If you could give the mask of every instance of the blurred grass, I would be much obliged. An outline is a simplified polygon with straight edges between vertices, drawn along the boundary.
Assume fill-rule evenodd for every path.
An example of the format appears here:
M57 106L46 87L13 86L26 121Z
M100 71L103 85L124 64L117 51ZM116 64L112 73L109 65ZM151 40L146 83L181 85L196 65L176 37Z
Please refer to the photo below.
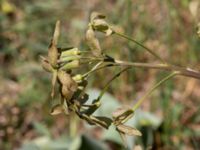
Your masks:
M56 1L50 0L45 0L41 1L37 0L0 0L0 21L0 81L1 85L0 90L0 107L2 111L0 113L0 147L7 149L13 149L21 146L25 141L34 139L39 136L34 126L34 122L40 122L50 130L52 136L57 140L63 134L67 135L68 117L64 116L55 117L49 116L50 86L49 76L41 69L38 56L47 52L47 48L52 34L54 25L56 20L60 19L62 23L62 36L59 45L64 47L67 46L78 46L82 49L87 49L84 39L84 35L89 17L90 12L94 11L99 11L105 13L108 18L109 22L117 26L122 31L138 40L157 52L165 59L173 63L198 69L200 57L199 52L200 41L197 37L195 28L199 18L196 18L192 15L190 7L193 1L186 0L174 1L161 1L129 0L125 1L117 0L106 1L94 0L93 1L63 0ZM147 131L152 132L151 143L155 149L199 149L200 134L199 128L200 118L198 117L199 111L199 95L200 85L198 81L181 77L173 80L169 81L155 92L144 104L142 108L146 111L152 112L163 119L161 126L156 130L147 127ZM134 99L141 96L151 85L165 75L165 73L158 73L153 70L142 70L134 69L123 75L110 87L109 92L122 102L128 104L133 103ZM122 39L115 37L103 37L99 35L102 47L110 54L116 58L133 61L154 62L154 59L147 53L139 47ZM102 88L109 78L105 76L105 71L100 71L95 76L90 79L90 87ZM111 74L117 71L113 69L106 70L106 74ZM138 142L145 146L145 140L138 138L142 142ZM91 134L95 134L91 130Z

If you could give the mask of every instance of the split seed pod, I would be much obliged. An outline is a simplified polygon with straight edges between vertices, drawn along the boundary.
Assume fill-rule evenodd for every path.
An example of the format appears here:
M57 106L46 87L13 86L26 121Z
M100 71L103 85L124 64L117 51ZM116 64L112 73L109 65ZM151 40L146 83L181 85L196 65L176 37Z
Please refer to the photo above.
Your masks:
M96 19L105 19L107 17L103 14L98 12L92 12L91 16L90 17L90 22L92 22Z
M57 46L58 38L60 34L60 21L57 21L56 24L54 33L53 38L51 41L48 51L48 59L50 64L55 68L57 67L57 65L58 51Z
M121 107L123 108L118 108L117 110L112 113L112 114L114 121L115 125L117 125L123 123L124 123L133 116L134 112L129 108L125 108Z
M77 84L72 78L69 74L62 70L59 70L58 73L58 78L61 84L62 85L67 87L65 88L69 88L67 89L73 92L75 92L77 90L78 86Z
M101 56L102 55L102 51L98 40L95 35L94 31L91 26L92 25L90 25L86 33L86 40L88 45L92 51L93 55L99 57L97 56Z
M53 72L55 70L53 68L45 58L41 57L41 63L44 70L48 72Z
M116 127L118 131L127 135L131 136L136 135L137 136L141 136L142 134L140 131L132 127L126 125L120 124L118 125L116 126L118 127Z

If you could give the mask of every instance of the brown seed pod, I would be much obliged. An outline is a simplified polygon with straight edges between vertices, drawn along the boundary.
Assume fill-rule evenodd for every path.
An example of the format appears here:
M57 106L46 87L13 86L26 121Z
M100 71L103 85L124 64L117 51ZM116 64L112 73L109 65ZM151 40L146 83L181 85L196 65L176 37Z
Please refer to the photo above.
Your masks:
M49 64L49 62L43 59L41 59L41 63L44 70L48 72L53 72L54 71L53 67Z
M51 41L48 51L48 59L50 64L55 68L57 67L58 51L57 46L58 38L60 34L60 21L57 21L56 24L54 32L53 39Z
M69 74L62 70L59 70L58 73L58 78L62 86L65 86L69 90L73 92L75 92L77 90L78 86L76 82L74 81L70 75L71 74Z
M103 14L98 12L92 12L91 16L90 17L90 22L94 21L96 19L105 19L107 17Z
M101 56L102 55L102 51L98 40L95 35L94 31L90 25L86 33L86 40L88 45L92 51L93 55L96 56Z
M93 29L104 32L105 31L109 28L109 26L105 20L103 19L96 19L92 22L92 26L95 28Z
M62 95L66 100L70 100L72 97L74 93L72 90L68 89L69 88L65 85L63 85L61 90L62 94Z
M132 127L126 125L120 124L116 126L116 127L118 131L127 135L133 136L134 135L138 136L142 136L142 133L138 130Z
M121 107L123 108L118 108L117 110L112 113L112 115L114 119L114 123L117 125L123 123L124 123L133 116L134 113L130 108L126 107Z

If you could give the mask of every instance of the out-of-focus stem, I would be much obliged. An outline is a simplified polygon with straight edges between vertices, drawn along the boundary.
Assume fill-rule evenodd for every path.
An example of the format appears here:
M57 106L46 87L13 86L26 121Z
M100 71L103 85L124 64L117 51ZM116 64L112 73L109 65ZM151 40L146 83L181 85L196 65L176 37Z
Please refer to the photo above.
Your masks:
M194 78L199 79L200 79L200 72L189 68L186 68L173 65L165 64L156 64L146 63L134 62L130 62L118 60L115 60L115 65L126 66L138 67L143 68L157 69L162 70L175 72L179 72L179 74L185 76Z
M139 99L135 105L134 105L132 109L133 111L134 112L142 103L153 91L163 83L176 75L180 73L178 72L174 72L168 75L168 76L164 78L156 84L148 91L146 93L143 97Z
M140 46L146 50L158 59L162 62L162 63L167 64L165 60L164 60L157 54L152 50L142 44L134 39L132 39L132 38L128 36L123 34L116 31L114 31L115 34L128 40L135 43Z

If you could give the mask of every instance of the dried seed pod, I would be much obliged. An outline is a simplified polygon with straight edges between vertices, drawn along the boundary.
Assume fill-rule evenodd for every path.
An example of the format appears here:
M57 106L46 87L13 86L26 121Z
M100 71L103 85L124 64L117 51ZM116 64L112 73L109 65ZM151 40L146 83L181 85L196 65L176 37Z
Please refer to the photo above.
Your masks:
M92 23L93 28L96 30L104 32L105 31L108 29L109 29L109 25L107 23L104 19L95 19Z
M112 113L112 115L114 119L114 123L117 125L125 122L133 116L134 112L129 108L125 108L121 107L123 108L118 108L117 110Z
M52 40L48 50L48 59L50 64L55 68L57 67L58 52L58 49L57 48L53 42L53 40Z
M58 46L57 45L59 36L60 36L60 21L59 19L56 23L56 24L53 36L53 41L54 45Z
M63 109L62 105L58 104L58 105L53 106L51 110L51 113L49 114L53 115L57 115L63 113Z
M61 91L62 95L66 100L70 100L72 97L74 93L73 91L69 89L66 85L63 85Z
M94 31L90 25L86 33L86 40L88 45L92 51L93 55L98 57L99 55L100 57L102 55L102 51L98 40L95 35Z
M134 135L138 136L142 136L142 133L138 130L132 127L126 125L120 124L116 126L117 130L118 131L127 135L133 136Z
M56 24L54 32L53 39L51 41L48 51L48 59L50 64L55 68L57 67L58 51L57 46L58 38L60 34L60 21L57 21Z
M62 70L66 70L67 71L73 69L81 67L80 66L80 61L78 60L74 60L72 61L68 63L67 63L60 68Z
M54 71L53 67L48 63L50 62L45 61L47 60L41 59L41 63L44 70L48 72L53 72Z
M69 74L62 70L59 70L58 73L58 78L60 82L62 85L63 86L65 86L69 90L73 92L75 92L77 90L78 86L76 82L74 81L70 75L71 74Z
M107 17L103 14L98 12L92 12L91 16L90 17L90 22L91 22L96 19L105 19Z

